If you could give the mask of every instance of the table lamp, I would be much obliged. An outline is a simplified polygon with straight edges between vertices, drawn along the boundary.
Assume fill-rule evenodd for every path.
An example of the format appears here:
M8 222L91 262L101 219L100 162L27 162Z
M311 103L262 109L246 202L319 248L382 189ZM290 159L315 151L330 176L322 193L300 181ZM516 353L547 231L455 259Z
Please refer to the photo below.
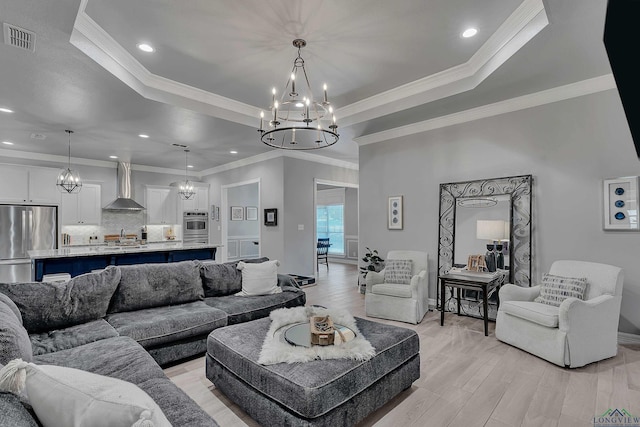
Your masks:
M485 264L486 262L488 272L495 272L498 267L498 260L494 251L496 247L496 241L500 246L499 257L501 265L501 268L504 268L504 257L501 251L502 247L500 240L504 239L505 221L501 220L477 220L477 231L476 238L482 240L488 240L491 242L486 245L487 249L487 253L485 255Z

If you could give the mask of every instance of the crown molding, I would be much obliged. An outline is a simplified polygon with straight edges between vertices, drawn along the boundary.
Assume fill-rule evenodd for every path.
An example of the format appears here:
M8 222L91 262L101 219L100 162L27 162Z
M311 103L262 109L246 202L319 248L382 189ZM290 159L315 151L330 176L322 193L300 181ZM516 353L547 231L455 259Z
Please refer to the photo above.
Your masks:
M499 28L467 62L443 71L386 91L335 110L342 127L355 124L473 89L544 28L548 23L543 0L524 0ZM255 128L261 109L253 106L153 74L149 71L90 17L85 11L88 0L81 0L71 36L70 42L104 68L145 98L189 109L216 117Z
M277 158L284 157L293 158L333 166L354 170L359 170L359 164L310 153L286 150L273 150L267 152L228 163L201 171L200 176L201 178L223 172L250 165Z
M81 0L79 8L70 39L71 44L76 47L128 86L145 98L198 111L215 117L250 126L255 126L261 110L256 107L153 74L149 71L86 13L87 0Z
M464 92L476 87L549 24L542 0L525 0L467 62L440 72L386 91L336 110L336 115L340 120L341 126L348 126Z
M16 150L0 149L0 157L30 160L35 160L44 161L49 163L53 163L55 167L60 167L69 163L69 157L57 155L22 151ZM70 160L73 165L77 165L108 168L116 169L118 162L72 157ZM185 171L160 167L131 164L131 170L163 174L184 175ZM201 177L200 173L191 171L188 175L193 176Z
M511 99L423 121L354 138L355 142L360 146L382 142L445 127L508 113L529 108L591 94L617 88L612 74L607 74L602 76L590 79Z

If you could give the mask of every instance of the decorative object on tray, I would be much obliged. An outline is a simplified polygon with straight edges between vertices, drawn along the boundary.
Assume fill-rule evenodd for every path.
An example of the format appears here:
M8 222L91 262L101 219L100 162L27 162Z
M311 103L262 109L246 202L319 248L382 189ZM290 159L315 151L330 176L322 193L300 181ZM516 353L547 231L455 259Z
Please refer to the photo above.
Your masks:
M344 310L334 309L328 309L316 306L277 309L271 312L270 317L272 322L266 336L257 362L265 366L280 363L300 363L316 360L339 359L344 358L365 361L376 355L375 350L368 340L361 334L352 315ZM349 341L332 345L307 347L299 346L293 346L285 341L283 336L288 327L297 323L307 323L312 316L326 316L330 316L335 325L342 325L353 331L355 337ZM310 326L305 325L308 332Z
M335 333L333 322L328 314L327 316L314 316L310 317L309 322L311 338L311 344L316 345L333 345Z
M390 196L388 202L388 229L403 230L403 196L399 195L400 196Z
M604 179L604 230L636 231L640 230L640 223L638 215L639 183L639 177L637 176Z
M264 209L264 225L267 226L277 226L277 211L276 207L271 209Z
M289 273L288 275L292 277L300 287L309 286L313 286L316 284L315 281L315 277L311 276L306 276L294 274Z

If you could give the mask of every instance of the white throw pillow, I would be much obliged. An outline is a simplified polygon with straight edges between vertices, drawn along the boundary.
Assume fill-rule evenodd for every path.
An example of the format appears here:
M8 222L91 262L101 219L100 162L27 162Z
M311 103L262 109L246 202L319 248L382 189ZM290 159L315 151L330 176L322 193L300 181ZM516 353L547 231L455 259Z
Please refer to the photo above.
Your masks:
M559 307L564 300L570 297L578 298L583 301L586 290L587 284L587 278L581 278L567 277L548 274L544 274L540 287L540 295L534 299L535 302L542 303L554 306Z
M242 290L235 295L243 296L262 295L281 293L282 289L277 285L278 281L277 275L278 271L279 261L274 260L258 263L252 263L238 262L237 269L241 270L242 278Z
M125 381L76 369L49 365L37 365L25 362L20 359L15 359L8 363L0 372L0 389L17 393L25 390L30 404L43 427L62 427L85 426L98 427L121 426L144 427L172 427L162 411L150 396L136 385Z

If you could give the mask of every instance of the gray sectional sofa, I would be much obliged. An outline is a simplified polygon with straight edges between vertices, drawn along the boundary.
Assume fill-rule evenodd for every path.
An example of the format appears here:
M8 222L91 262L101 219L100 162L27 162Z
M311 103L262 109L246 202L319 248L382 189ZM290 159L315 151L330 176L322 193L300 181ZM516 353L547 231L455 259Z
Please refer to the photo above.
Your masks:
M274 309L304 305L306 301L305 294L290 276L277 275L281 293L257 296L235 296L242 289L241 272L236 269L237 262L221 264L204 261L185 261L176 263L111 266L100 272L78 276L65 283L0 283L0 366L15 358L36 363L70 367L133 382L153 398L174 426L216 426L215 422L166 377L161 367L206 352L207 337L212 330L224 326L265 317ZM13 395L0 393L0 425L35 425L19 421L34 414ZM263 258L246 262L262 262L268 258Z

